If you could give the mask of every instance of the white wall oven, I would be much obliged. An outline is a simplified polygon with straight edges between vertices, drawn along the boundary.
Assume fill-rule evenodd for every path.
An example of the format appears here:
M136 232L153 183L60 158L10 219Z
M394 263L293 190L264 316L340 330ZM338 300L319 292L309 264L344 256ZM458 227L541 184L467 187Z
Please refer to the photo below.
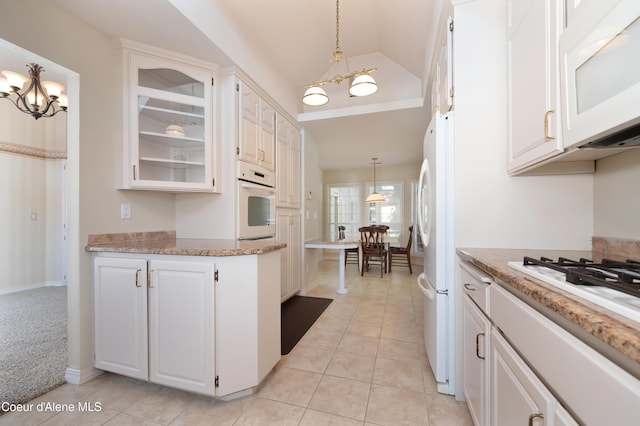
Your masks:
M629 147L639 145L640 100L640 0L583 0L574 12L560 38L560 49L563 115L563 134L565 147L580 146L588 148Z
M274 238L276 233L275 204L275 177L273 173L243 162L239 162L237 183L238 201L238 240L253 240Z

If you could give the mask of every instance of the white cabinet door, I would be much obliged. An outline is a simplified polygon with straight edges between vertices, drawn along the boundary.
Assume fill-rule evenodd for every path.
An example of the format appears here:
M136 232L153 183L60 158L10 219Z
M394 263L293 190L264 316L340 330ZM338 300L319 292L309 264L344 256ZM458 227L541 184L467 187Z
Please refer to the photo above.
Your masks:
M534 426L553 425L552 417L555 409L555 400L553 396L496 329L493 329L491 336L491 425L496 426L510 426L520 424Z
M124 49L126 82L126 98L124 111L125 139L123 178L123 188L171 191L216 192L215 182L218 171L213 169L216 138L216 94L214 65L209 69L202 64L188 63L147 53Z
M301 204L300 200L301 180L301 142L300 131L287 120L284 117L278 116L277 123L277 162L276 173L277 177L276 192L276 202L278 207L299 208Z
M446 28L445 27L446 34L444 38L444 42L440 52L440 56L438 64L438 93L439 111L443 114L452 109L453 105L453 72L452 58L453 54L452 50L453 48L452 42L453 22L452 18L448 17Z
M559 77L557 52L558 38L562 28L564 2L559 0L507 0L507 23L508 27L507 44L507 84L508 162L508 172L514 175L526 167L561 153L563 149L561 138L558 102L558 83Z
M476 426L489 426L489 384L490 352L489 347L491 324L488 320L473 302L470 297L465 295L463 301L463 392L472 418Z
M240 102L239 109L239 126L238 159L249 163L258 165L268 170L275 171L275 110L250 87L239 81Z
M94 262L94 295L95 367L101 369L144 380L148 380L147 321L147 265L145 260L134 259L96 258Z
M287 243L287 247L281 251L281 301L285 300L296 293L301 289L301 214L297 211L286 209L278 209L277 214L277 241Z
M150 381L202 394L214 395L214 267L213 263L151 260L149 264L149 339Z

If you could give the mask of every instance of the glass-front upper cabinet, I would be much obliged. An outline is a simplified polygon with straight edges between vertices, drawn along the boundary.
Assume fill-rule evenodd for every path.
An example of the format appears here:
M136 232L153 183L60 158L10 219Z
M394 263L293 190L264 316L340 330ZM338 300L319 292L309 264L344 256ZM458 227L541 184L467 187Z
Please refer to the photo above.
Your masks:
M187 191L200 192L216 192L214 162L216 128L214 70L170 59L165 59L125 50L126 74L128 92L125 111L126 143L125 154L124 187L131 189L159 190L175 192Z

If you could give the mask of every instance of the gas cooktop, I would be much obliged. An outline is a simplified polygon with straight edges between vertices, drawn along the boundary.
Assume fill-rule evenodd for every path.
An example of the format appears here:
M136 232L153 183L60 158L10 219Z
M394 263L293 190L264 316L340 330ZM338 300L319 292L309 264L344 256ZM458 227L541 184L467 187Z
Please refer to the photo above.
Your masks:
M640 323L640 262L630 260L622 262L604 258L600 264L584 258L574 260L561 257L556 260L545 257L538 258L524 257L523 261L509 262L509 266L526 274L534 277L570 293L588 300L593 303Z

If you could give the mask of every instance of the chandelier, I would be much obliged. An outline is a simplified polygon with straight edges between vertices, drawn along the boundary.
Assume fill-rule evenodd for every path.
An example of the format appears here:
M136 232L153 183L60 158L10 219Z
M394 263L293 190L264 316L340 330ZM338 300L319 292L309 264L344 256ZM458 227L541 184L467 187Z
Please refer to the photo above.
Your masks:
M379 159L375 157L372 158L372 162L374 169L374 185L373 192L366 198L366 202L369 203L373 203L384 202L385 200L384 196L376 191L376 165L381 163L376 161Z
M44 71L43 67L34 63L27 65L29 69L29 78L19 73L4 70L2 73L5 78L0 78L0 97L6 99L11 100L18 109L23 112L32 116L37 120L41 117L51 117L61 111L67 111L68 96L61 94L65 87L60 84L52 81L40 82L40 73ZM29 80L29 84L25 90L22 89Z
M332 67L344 59L346 66L347 75L338 74L332 77L326 79L322 79L305 86L306 91L303 97L303 104L311 106L321 106L326 104L329 100L327 93L321 86L332 83L339 84L345 80L350 80L349 95L357 97L367 96L374 93L378 90L378 86L374 79L369 74L377 70L377 68L368 69L364 68L360 70L352 72L350 71L347 56L343 54L339 46L339 0L336 0L336 49L332 52L332 57L329 61L329 68L323 77L330 74Z

